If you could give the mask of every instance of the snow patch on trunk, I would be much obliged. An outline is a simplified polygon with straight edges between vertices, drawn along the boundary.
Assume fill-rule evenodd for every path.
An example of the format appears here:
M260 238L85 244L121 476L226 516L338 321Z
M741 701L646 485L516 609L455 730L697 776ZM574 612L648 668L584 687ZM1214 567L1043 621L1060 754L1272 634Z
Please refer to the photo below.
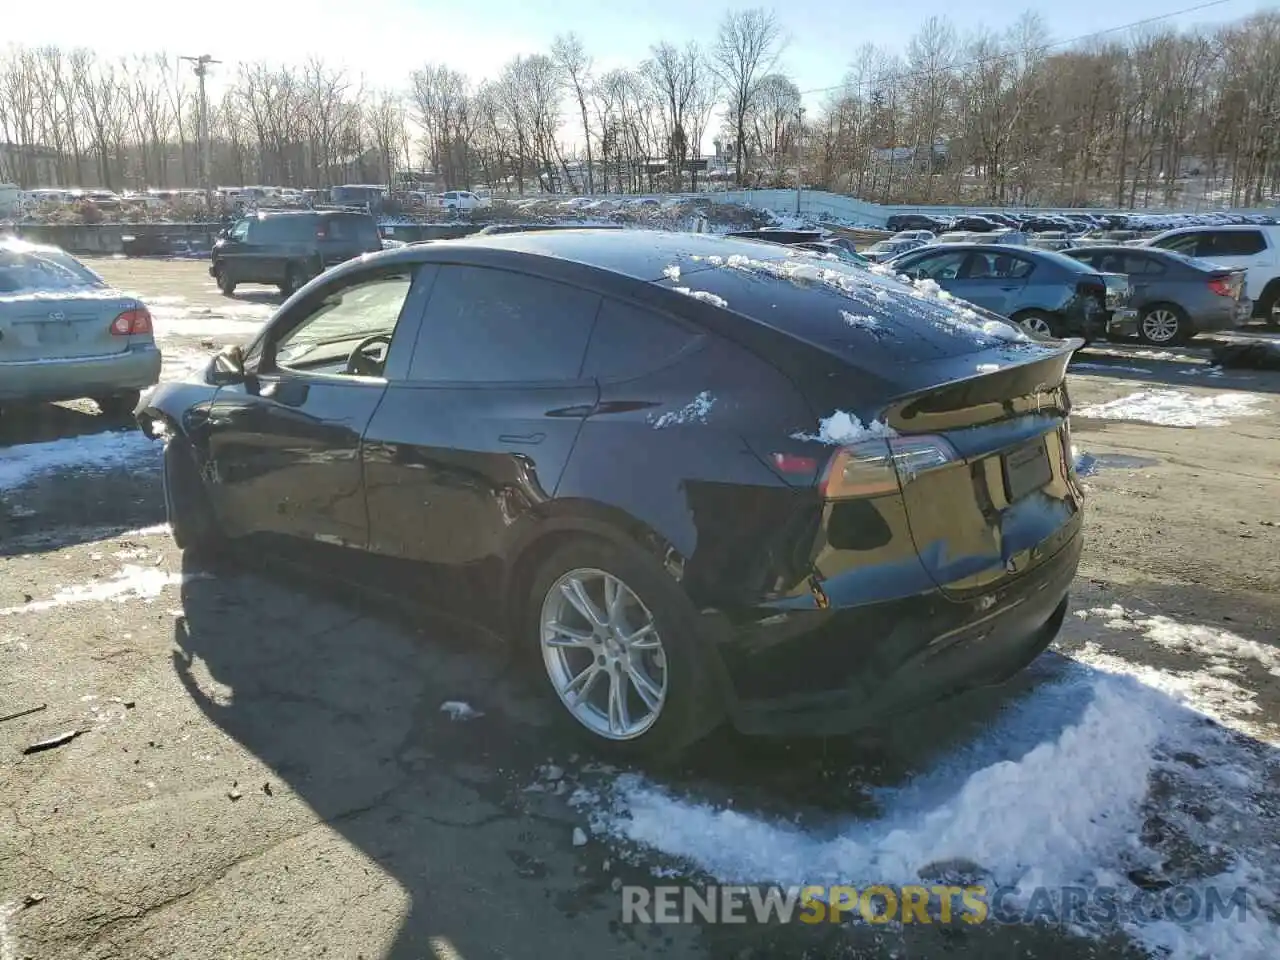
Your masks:
M816 435L800 433L791 435L793 439L816 441L831 445L842 445L855 443L870 439L886 439L898 436L897 432L883 422L876 420L864 425L860 418L844 411L837 410L830 416L819 420L819 430Z

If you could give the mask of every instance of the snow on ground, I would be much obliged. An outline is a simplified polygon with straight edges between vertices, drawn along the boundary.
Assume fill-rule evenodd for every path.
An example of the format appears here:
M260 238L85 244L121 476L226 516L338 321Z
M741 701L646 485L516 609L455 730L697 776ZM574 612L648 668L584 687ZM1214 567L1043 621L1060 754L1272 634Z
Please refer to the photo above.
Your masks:
M1256 394L1240 393L1199 396L1178 390L1157 389L1140 391L1112 401L1078 408L1074 414L1087 418L1141 421L1157 425L1189 427L1226 425L1231 417L1259 415L1265 411L1257 408L1264 398Z
M1247 889L1248 912L1243 920L1133 918L1123 929L1141 945L1177 960L1205 957L1272 958L1280 954L1280 932L1264 912L1275 909L1280 870L1274 824L1259 826L1268 778L1278 772L1274 751L1205 721L1150 678L1070 663L1058 677L1012 705L983 735L901 786L876 791L879 816L802 826L741 808L714 805L631 773L595 789L580 788L573 801L590 815L594 833L610 838L632 856L645 849L679 860L721 882L776 883L781 885L919 883L957 865L976 882L1017 890L1006 903L1027 905L1037 887L1115 888L1122 898L1142 895L1133 877L1153 877L1204 896L1211 884L1226 896L1238 886ZM1193 815L1169 800L1168 784L1175 784L1175 795L1205 800ZM1108 921L1094 916L1078 933L1106 934ZM1167 826L1163 834L1150 830L1152 817ZM1182 847L1169 849L1175 834Z
M156 468L161 452L160 446L135 428L66 438L50 441L16 445L0 448L0 490L16 488L31 482L44 475L74 468L86 472L100 472L111 469Z
M157 338L162 339L175 336L196 337L240 337L247 339L258 332L275 309L272 305L263 303L231 303L216 308L156 304L165 298L141 298L149 305Z
M145 567L127 564L109 580L60 588L51 598L0 609L0 616L12 616L37 612L76 603L113 601L122 602L127 599L140 598L149 602L160 595L164 587L207 576L192 574L170 573L154 567Z

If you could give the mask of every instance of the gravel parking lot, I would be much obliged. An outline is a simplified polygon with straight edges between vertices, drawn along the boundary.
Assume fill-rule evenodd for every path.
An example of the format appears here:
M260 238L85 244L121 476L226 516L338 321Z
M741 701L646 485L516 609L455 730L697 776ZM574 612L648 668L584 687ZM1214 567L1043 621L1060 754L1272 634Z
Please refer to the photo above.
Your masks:
M391 609L248 558L210 570L186 563L164 529L156 445L83 403L52 407L0 421L0 710L0 730L0 959L335 956L339 958L706 957L1136 957L1163 948L1176 957L1264 958L1280 953L1280 416L1280 373L1215 371L1200 343L1170 352L1117 344L1081 353L1073 379L1073 432L1089 498L1088 541L1067 624L1055 647L1009 685L968 695L864 738L762 742L720 733L681 770L615 770L561 739L521 664L499 642L409 608ZM853 924L843 925L621 924L619 885L681 882L900 883L930 858L941 876L999 886L1018 870L1048 888L1108 876L1124 891L1245 889L1248 909L1242 917L1080 925ZM152 306L168 379L196 366L218 345L246 339L278 299L265 287L222 298L201 262L104 259L90 265ZM50 736L76 733L67 743L27 755L22 750ZM465 702L479 715L455 717L448 702Z

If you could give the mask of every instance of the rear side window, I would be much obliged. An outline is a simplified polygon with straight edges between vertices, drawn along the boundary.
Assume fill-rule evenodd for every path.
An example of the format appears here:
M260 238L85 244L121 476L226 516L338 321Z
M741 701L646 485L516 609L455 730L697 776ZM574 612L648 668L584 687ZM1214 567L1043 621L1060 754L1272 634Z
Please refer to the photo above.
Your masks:
M605 380L628 379L658 369L697 339L698 334L649 311L623 303L606 299L601 306L591 338L582 376Z
M1155 257L1136 254L1126 254L1123 259L1124 270L1118 271L1133 275L1158 275L1166 272L1166 266Z
M1029 276L1034 268L1032 262L1008 254L993 252L974 252L971 257L967 270L966 277L972 279L1023 279Z
M249 221L249 240L256 243L286 242L297 239L312 231L312 225L302 218L266 217L261 219Z
M1260 231L1242 230L1238 231L1216 231L1206 235L1207 244L1202 244L1199 250L1199 256L1248 256L1258 254L1266 249L1266 243Z
M410 368L410 379L446 382L538 382L578 380L600 302L598 295L549 280L497 269L445 264L441 268L427 305Z

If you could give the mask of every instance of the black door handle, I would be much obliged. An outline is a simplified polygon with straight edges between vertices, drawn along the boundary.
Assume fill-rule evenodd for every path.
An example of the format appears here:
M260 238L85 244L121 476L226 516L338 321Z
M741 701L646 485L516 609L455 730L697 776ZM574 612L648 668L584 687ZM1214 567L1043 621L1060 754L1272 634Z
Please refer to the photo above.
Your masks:
M545 434L540 432L519 435L515 434L503 434L499 436L499 442L509 444L537 444L542 442L545 438Z

